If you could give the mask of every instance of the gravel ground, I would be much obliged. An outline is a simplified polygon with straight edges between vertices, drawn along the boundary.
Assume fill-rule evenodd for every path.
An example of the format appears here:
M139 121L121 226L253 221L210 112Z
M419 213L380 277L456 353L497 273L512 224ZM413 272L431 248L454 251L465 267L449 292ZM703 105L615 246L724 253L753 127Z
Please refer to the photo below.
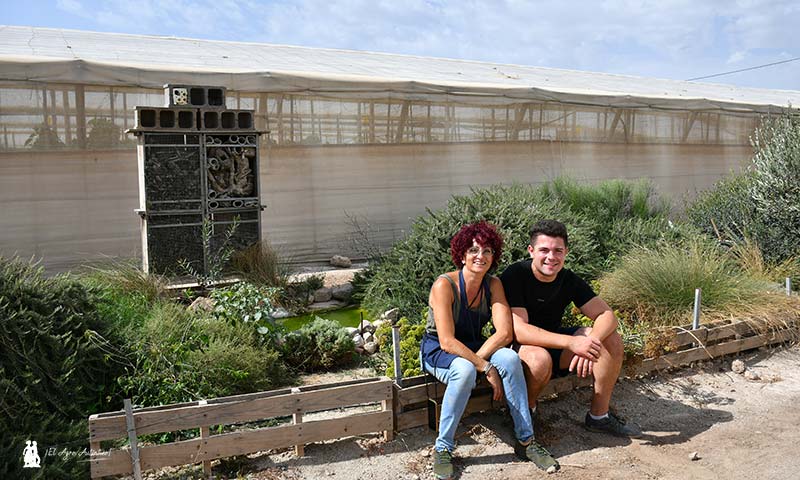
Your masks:
M758 480L799 478L800 454L800 346L763 349L644 378L622 380L616 387L613 403L619 413L640 425L646 434L643 439L629 440L586 432L581 425L592 391L586 387L540 403L536 435L562 463L561 471L550 476L536 469L532 464L518 461L512 452L513 432L510 418L502 410L478 414L463 419L457 434L456 479L481 480L548 478L559 480L577 480L622 478L645 479L717 479ZM291 450L265 452L214 466L215 478L236 478L252 480L298 479L429 479L434 433L422 427L398 433L393 442L384 442L379 435L358 436L306 446L304 458L296 458ZM203 478L198 469L167 469L147 477L165 479ZM310 382L342 381L342 372L306 379ZM734 359L742 360L747 370L741 375L730 368ZM371 376L367 368L351 371L350 376Z
M635 441L586 432L581 425L590 397L590 389L581 389L540 404L540 422L536 424L537 437L546 444L563 465L561 471L553 475L542 473L530 464L516 460L511 445L513 434L509 417L502 412L476 414L464 419L457 434L459 446L456 451L457 478L464 480L525 479L533 478L580 479L634 478L639 479L718 479L756 480L798 478L795 473L800 469L800 409L800 347L760 350L735 357L744 361L751 379L731 371L732 357L646 378L622 380L615 390L614 405L621 414L642 426L646 436ZM251 459L245 479L423 479L433 478L430 472L430 448L435 435L424 427L398 433L394 442L383 442L379 436L364 436L306 446L304 458L296 459L290 451L276 452Z

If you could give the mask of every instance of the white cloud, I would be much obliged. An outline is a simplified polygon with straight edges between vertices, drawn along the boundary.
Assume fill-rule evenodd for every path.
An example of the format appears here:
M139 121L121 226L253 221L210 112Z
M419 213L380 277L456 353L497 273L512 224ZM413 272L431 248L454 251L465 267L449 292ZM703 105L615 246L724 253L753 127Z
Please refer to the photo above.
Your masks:
M731 66L744 67L780 60L782 52L797 52L794 30L800 22L800 3L787 0L604 0L600 1L446 0L271 0L141 0L137 2L109 0L94 8L82 8L78 0L58 0L60 9L78 16L93 18L101 30L276 43L435 56L682 79L729 70ZM719 78L723 81L740 81L787 88L800 88L800 61L785 68Z

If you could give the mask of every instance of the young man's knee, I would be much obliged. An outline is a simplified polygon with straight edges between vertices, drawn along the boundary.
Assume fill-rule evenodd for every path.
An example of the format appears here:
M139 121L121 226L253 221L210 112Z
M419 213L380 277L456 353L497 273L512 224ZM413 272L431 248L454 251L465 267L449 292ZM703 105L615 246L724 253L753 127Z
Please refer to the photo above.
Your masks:
M540 347L524 347L520 349L519 356L523 364L537 381L545 382L549 381L552 371L553 362L549 352L545 349Z

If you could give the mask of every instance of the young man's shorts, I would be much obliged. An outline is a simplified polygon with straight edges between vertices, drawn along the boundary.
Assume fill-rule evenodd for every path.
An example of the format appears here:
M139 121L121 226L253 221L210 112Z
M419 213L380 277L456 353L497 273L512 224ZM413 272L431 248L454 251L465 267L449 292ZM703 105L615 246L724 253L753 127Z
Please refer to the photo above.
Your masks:
M557 378L566 376L572 373L567 369L560 369L560 358L563 351L562 349L550 348L546 348L552 359L552 374L551 378ZM572 327L559 327L554 333L562 334L572 336L582 327L578 326ZM511 346L518 354L521 345L515 342Z

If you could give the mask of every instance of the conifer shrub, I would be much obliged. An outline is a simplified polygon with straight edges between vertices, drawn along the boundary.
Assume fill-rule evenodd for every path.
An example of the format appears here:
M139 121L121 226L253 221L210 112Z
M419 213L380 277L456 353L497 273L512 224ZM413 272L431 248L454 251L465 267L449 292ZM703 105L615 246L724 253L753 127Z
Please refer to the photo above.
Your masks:
M283 358L287 365L299 371L310 372L344 366L352 360L355 352L355 346L352 339L342 327L337 322L317 317L313 321L292 332L287 333L284 337L282 346Z
M119 354L118 342L107 330L97 307L96 292L68 276L45 277L41 268L24 261L0 258L0 393L0 439L0 478L23 478L22 452L27 440L37 440L42 467L25 478L82 478L88 476L88 464L82 456L62 457L44 457L49 448L78 452L88 447L86 421L89 414L122 407L116 401L116 379L121 373L124 360Z

